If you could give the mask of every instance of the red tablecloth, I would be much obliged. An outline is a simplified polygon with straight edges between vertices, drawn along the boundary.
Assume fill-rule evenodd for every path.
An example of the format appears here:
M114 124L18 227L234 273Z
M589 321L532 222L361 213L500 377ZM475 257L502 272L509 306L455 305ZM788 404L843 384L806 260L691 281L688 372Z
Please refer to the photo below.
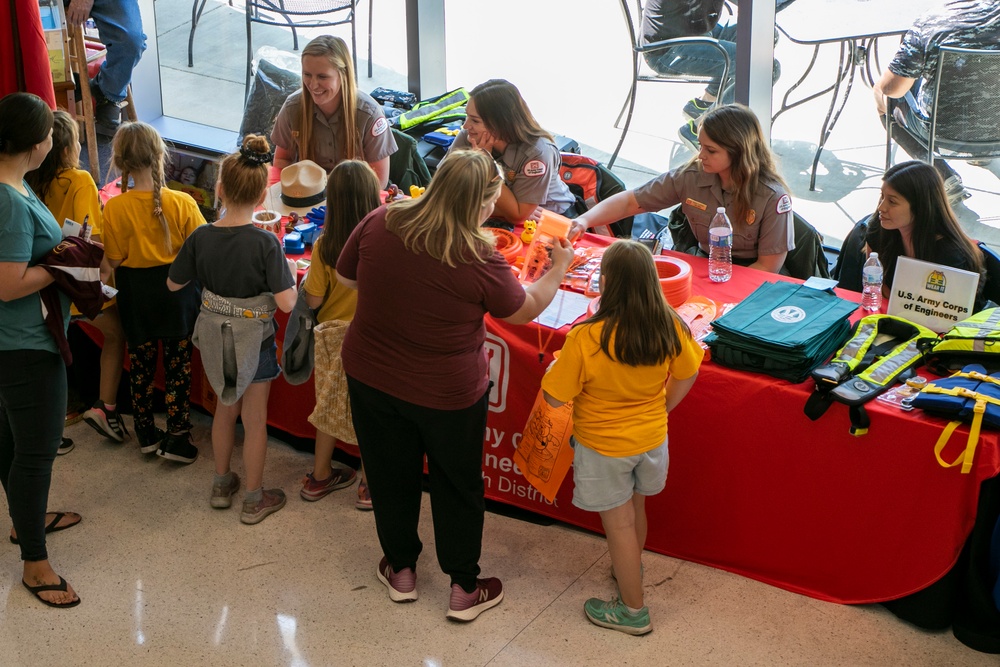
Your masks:
M971 475L938 466L932 450L945 422L874 403L868 408L873 423L868 436L852 437L847 407L836 403L823 418L813 423L802 412L813 383L792 384L763 375L737 371L706 362L692 391L669 417L670 463L666 491L647 500L649 527L647 549L713 566L820 599L845 603L866 603L898 598L929 586L953 567L974 522L980 482L1000 473L1000 437L993 430L983 432ZM511 458L556 341L541 365L538 361L536 325L518 327L488 319L488 346L496 389L491 404L484 462L488 497L598 531L599 517L571 506L572 480L566 482L550 506L513 468ZM738 301L772 276L735 266L733 280L720 286L707 281L707 259L684 257L694 268L694 292L723 302ZM956 454L964 448L966 429L959 429L945 454ZM560 341L568 328L555 334Z
M909 414L875 401L868 405L872 426L865 437L852 437L847 407L836 403L820 420L812 422L802 413L813 383L795 384L706 362L691 393L669 417L670 463L666 490L647 501L649 528L647 549L713 566L820 599L845 603L868 603L900 598L931 585L954 565L974 522L980 482L1000 473L1000 435L995 431L983 431L971 475L938 466L932 450L945 422L916 411ZM551 505L514 469L512 457L545 370L570 327L556 331L540 364L538 357L538 325L514 326L488 317L486 346L493 381L483 463L487 497L596 531L601 529L599 516L573 507L571 474ZM306 421L314 402L313 381L292 387L279 377L271 387L267 424L297 436L314 437L314 428ZM765 280L782 278L737 266L729 283L713 284L707 278L707 259L684 256L694 269L693 292L722 302L738 302ZM967 428L955 433L944 458L952 459L964 446ZM193 401L201 403L201 373L194 373ZM604 238L587 236L589 244L607 244Z

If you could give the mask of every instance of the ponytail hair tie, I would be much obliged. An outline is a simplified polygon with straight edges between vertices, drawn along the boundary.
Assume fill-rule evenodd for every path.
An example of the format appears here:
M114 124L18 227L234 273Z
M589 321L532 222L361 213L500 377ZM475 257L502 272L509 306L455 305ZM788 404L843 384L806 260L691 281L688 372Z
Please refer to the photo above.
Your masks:
M265 165L273 161L273 152L259 152L245 146L241 146L239 150L241 157L257 166Z

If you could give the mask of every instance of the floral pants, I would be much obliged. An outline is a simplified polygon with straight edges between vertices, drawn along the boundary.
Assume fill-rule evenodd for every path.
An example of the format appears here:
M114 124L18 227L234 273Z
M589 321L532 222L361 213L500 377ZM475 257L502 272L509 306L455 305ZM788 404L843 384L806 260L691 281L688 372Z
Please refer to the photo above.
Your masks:
M154 427L153 402L154 384L159 347L162 343L167 415L167 432L182 433L191 429L190 417L190 399L192 343L190 337L147 341L139 346L129 347L130 372L130 384L133 408L135 430L139 433L151 433Z

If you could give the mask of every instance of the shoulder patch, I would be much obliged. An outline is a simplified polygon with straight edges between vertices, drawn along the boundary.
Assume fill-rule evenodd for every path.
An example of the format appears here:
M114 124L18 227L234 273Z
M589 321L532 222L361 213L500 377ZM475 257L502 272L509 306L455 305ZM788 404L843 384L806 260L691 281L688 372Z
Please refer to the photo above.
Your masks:
M779 199L776 206L776 212L779 214L784 214L792 211L792 202L790 196L784 193Z
M525 164L522 172L525 176L534 177L544 176L547 172L547 166L542 160L531 160Z
M382 134L388 129L388 121L383 117L379 117L376 121L373 126L370 134L374 137L380 136Z

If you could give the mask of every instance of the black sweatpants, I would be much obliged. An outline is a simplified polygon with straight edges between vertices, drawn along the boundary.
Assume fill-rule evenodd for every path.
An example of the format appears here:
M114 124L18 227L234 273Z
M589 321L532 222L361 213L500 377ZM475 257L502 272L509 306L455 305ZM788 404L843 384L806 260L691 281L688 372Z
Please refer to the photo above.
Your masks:
M457 410L440 410L419 406L384 393L348 376L348 383L353 421L372 499L379 541L385 555L393 569L415 568L422 546L418 533L424 455L428 464L431 506L437 555L440 568L467 592L474 591L479 573L485 506L482 473L483 447L488 405L488 392L471 406Z
M60 443L64 427L67 393L66 367L60 355L42 350L0 351L0 479L7 498L9 511L20 545L22 561L39 561L47 559L44 528L53 461Z

